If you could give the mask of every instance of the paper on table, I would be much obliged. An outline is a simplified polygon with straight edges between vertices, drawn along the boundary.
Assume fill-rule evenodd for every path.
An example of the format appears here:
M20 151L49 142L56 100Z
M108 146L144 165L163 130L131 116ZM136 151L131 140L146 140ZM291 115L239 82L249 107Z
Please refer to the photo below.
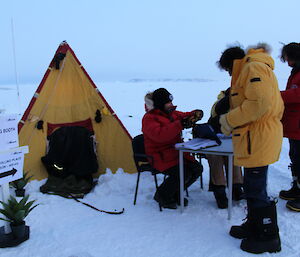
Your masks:
M211 147L214 146L218 146L218 144L213 140L200 138L196 138L192 140L186 142L180 143L175 144L175 148L184 148L188 149L197 150L203 148Z

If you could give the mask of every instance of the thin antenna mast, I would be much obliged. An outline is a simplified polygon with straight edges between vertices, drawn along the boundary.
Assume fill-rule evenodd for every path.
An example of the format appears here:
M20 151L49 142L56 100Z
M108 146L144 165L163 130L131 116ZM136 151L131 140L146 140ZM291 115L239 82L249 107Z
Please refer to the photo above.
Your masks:
M19 115L21 112L20 97L19 90L19 86L17 70L16 53L15 46L14 29L13 17L12 19L11 17L11 25L12 41L13 56L14 64L15 81L17 89L18 102L19 108Z

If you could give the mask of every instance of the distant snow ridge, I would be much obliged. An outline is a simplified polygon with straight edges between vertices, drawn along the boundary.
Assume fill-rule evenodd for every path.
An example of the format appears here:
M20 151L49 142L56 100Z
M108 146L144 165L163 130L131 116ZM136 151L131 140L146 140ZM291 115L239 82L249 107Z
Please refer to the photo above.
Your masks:
M70 257L93 257L93 256L86 252L82 252L80 253L76 253L78 254L67 256Z
M1 86L0 85L0 90L14 90L16 89L12 87L8 87L4 86L5 87Z
M153 79L147 79L135 78L130 80L127 82L133 83L150 82L209 82L214 81L211 79L193 78L183 78L173 79L169 78Z

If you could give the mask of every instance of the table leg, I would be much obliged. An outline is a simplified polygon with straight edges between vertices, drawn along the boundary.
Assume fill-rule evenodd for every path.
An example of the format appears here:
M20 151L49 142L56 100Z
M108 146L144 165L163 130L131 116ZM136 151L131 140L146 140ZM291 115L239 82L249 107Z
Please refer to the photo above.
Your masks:
M232 219L231 218L232 206L232 196L233 178L233 155L229 155L228 158L228 220Z
M183 155L183 151L181 150L179 150L179 169L180 189L180 207L181 213L183 213L184 207L184 168Z

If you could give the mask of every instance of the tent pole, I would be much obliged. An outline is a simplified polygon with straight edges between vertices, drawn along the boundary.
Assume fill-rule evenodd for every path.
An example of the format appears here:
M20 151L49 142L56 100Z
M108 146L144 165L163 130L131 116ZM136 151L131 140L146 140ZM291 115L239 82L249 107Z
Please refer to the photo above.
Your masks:
M14 28L13 18L11 18L11 25L12 41L13 56L14 64L15 81L17 89L18 103L19 108L18 113L21 114L21 106L20 102L19 85L17 71L16 53L15 46Z

